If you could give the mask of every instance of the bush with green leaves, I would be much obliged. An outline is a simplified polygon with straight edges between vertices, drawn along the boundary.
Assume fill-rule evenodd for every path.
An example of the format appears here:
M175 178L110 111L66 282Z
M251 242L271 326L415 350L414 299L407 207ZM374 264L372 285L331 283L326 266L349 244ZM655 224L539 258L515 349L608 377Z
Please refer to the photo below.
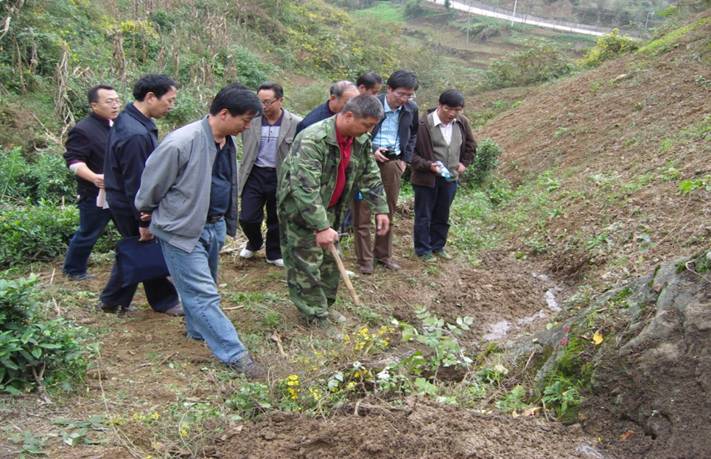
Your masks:
M462 179L462 183L480 186L489 182L493 172L499 166L499 159L502 153L501 147L491 139L482 139L478 144L473 164L469 166L463 175Z
M0 266L8 266L35 261L45 261L50 260L64 253L67 246L67 242L78 226L78 209L73 206L61 207L41 202L38 206L19 207L0 209Z
M14 280L0 279L0 364L0 391L16 395L36 388L41 385L49 387L57 387L67 390L71 389L73 383L82 379L87 367L87 358L92 346L85 346L83 342L86 336L85 329L75 326L62 318L50 319L43 315L39 306L36 288L38 281L36 275L24 279Z
M635 50L639 47L638 43L632 39L621 35L618 29L614 29L612 32L598 38L595 46L592 47L581 61L581 65L587 67L594 67L605 61Z
M61 155L48 151L39 151L29 159L23 154L20 148L14 148L9 150L0 149L0 201L18 203L35 203L42 201L58 203L64 201L72 202L76 187L75 179L67 168Z
M482 85L482 89L495 89L528 85L553 80L571 73L574 67L567 59L562 51L548 44L536 43L506 59L495 60L486 71Z

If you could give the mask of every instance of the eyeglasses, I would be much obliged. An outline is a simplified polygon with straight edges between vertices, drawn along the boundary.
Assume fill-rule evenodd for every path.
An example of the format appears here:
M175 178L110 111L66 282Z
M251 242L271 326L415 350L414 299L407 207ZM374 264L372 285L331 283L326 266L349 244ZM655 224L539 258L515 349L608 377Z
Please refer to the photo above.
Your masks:
M397 98L407 100L412 100L416 98L416 94L414 92L412 93L406 93L399 91L393 91L393 93Z
M120 98L107 98L109 99L105 99L104 102L107 105L120 105L121 103L121 102Z
M276 99L266 100L262 100L261 102L263 106L268 107L272 105L274 103L280 100L279 98L274 98Z

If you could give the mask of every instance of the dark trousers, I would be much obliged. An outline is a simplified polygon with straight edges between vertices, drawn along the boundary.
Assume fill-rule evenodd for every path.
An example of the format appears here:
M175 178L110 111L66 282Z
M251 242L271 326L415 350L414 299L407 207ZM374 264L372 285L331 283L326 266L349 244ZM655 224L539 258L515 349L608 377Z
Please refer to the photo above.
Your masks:
M276 168L263 168L254 166L243 188L239 220L240 226L248 239L247 249L254 251L260 250L264 242L262 234L262 223L264 219L264 210L266 206L266 222L267 226L266 239L266 259L271 260L282 259L279 237L279 223L277 213L276 191L277 183Z
M421 256L442 250L446 244L449 226L449 218L450 208L456 193L457 182L449 182L438 176L433 188L423 186L413 185L415 214L414 229L414 246L416 255Z
M151 307L157 312L164 312L178 304L179 300L175 287L167 278L144 280L143 284L147 300ZM105 306L120 306L125 308L129 306L137 288L138 284L131 284L124 287L121 273L115 260L108 282L100 296L101 303ZM131 212L111 210L114 221L120 234L125 238L139 235L138 222Z
M111 219L111 213L109 209L103 209L96 206L95 198L90 197L81 200L78 204L79 212L79 227L71 239L65 257L63 268L64 273L72 276L85 274L87 271L87 265L90 254L96 242L104 231L106 226Z

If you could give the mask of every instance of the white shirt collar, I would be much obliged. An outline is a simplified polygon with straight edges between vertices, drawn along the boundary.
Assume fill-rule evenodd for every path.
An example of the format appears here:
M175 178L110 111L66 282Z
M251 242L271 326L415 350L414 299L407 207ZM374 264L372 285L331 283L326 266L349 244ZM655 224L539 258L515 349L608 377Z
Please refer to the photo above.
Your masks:
M438 115L437 110L432 111L433 121L433 126L443 125L441 126L446 127L447 127L451 126L454 120L451 122L447 124L443 123L441 119L440 119Z

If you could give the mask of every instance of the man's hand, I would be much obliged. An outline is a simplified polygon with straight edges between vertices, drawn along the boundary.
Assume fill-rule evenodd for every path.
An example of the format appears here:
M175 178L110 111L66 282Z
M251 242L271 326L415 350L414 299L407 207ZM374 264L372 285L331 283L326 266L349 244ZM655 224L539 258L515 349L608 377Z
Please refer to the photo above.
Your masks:
M147 227L139 227L139 242L153 240L154 236Z
M376 235L383 236L387 234L390 228L389 221L389 216L386 214L377 214L375 218L376 222Z
M330 227L326 229L318 232L316 232L316 244L320 247L325 249L330 245L335 244L338 240L338 232Z
M464 173L466 168L461 162L460 162L457 167L457 173L460 174Z
M93 182L96 187L100 189L104 189L104 175L102 174L95 174L95 176Z
M387 150L387 149L380 147L374 153L374 154L376 161L383 163L388 161L388 159L382 152L383 150Z
M438 175L440 174L441 170L440 166L434 162L430 164L430 171L435 174Z
M152 213L150 212L140 212L139 215L140 221L144 221L143 222L152 220L151 219Z

